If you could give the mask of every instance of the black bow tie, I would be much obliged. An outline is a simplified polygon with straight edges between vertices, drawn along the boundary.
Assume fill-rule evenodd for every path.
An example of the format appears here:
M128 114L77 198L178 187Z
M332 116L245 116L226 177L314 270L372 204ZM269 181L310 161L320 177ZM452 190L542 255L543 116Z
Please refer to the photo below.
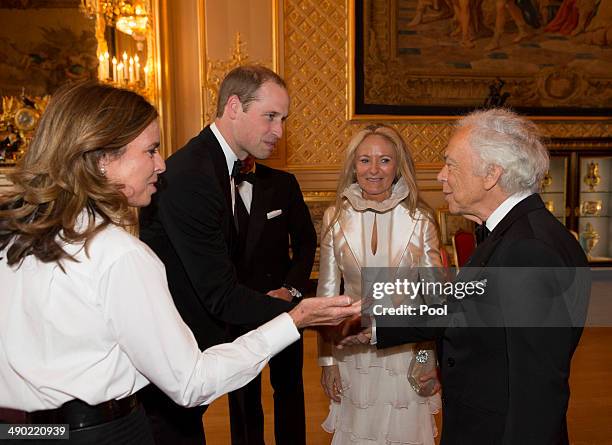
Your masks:
M487 228L486 223L487 222L483 222L482 224L476 226L475 231L476 244L478 245L484 241L489 235L491 233L489 229Z
M231 176L234 180L236 187L244 181L254 184L255 178L255 173L252 171L246 173L242 173L241 170L244 164L241 160L236 160L234 164L232 169Z
M244 181L254 184L255 180L255 173L253 172L250 172L246 173L240 173L235 179L237 185L238 185Z
M241 173L240 172L241 169L243 164L241 160L240 161L239 159L234 162L230 176L232 178L235 180L238 178Z

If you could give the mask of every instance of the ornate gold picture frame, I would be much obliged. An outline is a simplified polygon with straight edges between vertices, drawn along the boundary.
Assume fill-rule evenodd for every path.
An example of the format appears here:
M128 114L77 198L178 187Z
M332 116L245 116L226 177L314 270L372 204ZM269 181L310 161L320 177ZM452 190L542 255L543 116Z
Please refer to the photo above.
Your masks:
M358 120L361 115L432 116L450 117L467 112L491 100L508 105L522 113L534 116L565 118L579 117L604 118L612 113L612 62L607 54L610 42L601 41L601 34L610 35L612 24L606 18L611 12L605 2L594 2L584 23L572 23L560 2L549 2L539 10L533 8L534 2L512 3L518 14L496 17L495 2L484 1L464 2L466 10L454 9L451 0L351 0L349 10L351 90L349 117Z

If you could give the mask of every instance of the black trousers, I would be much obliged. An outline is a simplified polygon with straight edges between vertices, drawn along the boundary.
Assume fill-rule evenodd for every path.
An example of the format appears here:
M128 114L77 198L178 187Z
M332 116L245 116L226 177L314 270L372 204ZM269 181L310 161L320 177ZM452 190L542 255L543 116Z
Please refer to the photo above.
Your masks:
M185 408L178 405L171 399L155 386L151 384L139 392L139 398L143 404L152 430L156 445L206 445L202 416L207 407L205 406L190 408Z
M276 445L306 445L304 397L304 391L302 375L303 355L303 338L300 339L282 351L269 361L271 385L273 389L274 409L274 428ZM261 402L261 375L259 375L245 387L229 393L229 404L232 445L264 445L264 417Z

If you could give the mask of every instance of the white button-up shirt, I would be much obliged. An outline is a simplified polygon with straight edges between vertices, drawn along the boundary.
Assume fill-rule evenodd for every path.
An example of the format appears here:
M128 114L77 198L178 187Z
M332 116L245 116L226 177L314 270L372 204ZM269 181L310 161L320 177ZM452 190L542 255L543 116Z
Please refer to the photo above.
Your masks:
M243 386L256 376L272 356L299 338L299 334L290 316L285 313L229 344L221 344L200 352L193 335L176 310L168 290L164 265L146 245L117 226L109 226L92 239L86 252L81 246L68 245L65 250L76 255L78 262L62 261L65 272L55 263L43 263L31 255L26 257L20 267L8 267L5 252L0 252L0 329L0 407L30 411L54 408L76 398L93 405L109 400L129 396L151 382L163 390L178 404L192 406L209 403L223 394Z

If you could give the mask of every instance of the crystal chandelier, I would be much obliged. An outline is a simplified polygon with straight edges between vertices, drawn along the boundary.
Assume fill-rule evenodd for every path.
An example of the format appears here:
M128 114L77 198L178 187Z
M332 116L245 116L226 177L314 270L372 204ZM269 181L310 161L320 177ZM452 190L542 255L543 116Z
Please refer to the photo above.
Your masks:
M107 24L115 27L120 31L131 36L137 41L141 41L145 39L148 20L148 13L146 7L146 2L142 0L81 0L81 10L91 18L95 17L98 13L103 16Z

